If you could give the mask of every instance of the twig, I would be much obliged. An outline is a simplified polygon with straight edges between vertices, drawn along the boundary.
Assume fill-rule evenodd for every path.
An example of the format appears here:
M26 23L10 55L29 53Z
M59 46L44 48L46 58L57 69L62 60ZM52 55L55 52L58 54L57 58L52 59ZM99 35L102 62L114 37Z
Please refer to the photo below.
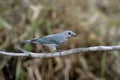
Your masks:
M28 52L15 45L14 48L17 52L21 53L25 53Z
M21 52L19 53L10 52L0 51L1 56L2 55L13 56L19 56L17 57L22 56L36 57L42 58L55 57L68 55L77 53L84 52L98 51L109 51L120 50L120 45L116 46L98 46L83 48L77 48L73 49L60 52L50 53L35 53L26 51L18 47L15 47L17 51L18 50Z

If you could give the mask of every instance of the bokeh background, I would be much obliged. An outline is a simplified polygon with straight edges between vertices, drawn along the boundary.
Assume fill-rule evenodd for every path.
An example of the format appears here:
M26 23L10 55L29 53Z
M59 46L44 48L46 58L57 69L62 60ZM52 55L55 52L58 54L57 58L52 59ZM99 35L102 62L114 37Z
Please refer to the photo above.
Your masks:
M71 30L76 33L77 33L77 37L71 39L60 47L61 50L66 50L74 48L82 47L97 46L104 45L102 46L119 45L120 43L120 0L0 0L0 50L3 50L11 52L15 52L14 46L17 45L24 49L28 51L37 52L43 52L43 47L40 45L32 44L26 43L28 44L21 44L20 41L37 37L39 37L50 34L61 32L65 30ZM41 59L40 58L22 57L13 57L0 55L0 80L120 80L120 55L119 51L97 51L99 52L94 52L80 53L61 57Z

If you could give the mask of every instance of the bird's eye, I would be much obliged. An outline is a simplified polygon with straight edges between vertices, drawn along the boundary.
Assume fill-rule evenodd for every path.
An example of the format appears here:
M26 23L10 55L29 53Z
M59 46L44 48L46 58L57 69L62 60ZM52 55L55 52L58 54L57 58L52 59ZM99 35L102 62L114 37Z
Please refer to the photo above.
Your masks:
M68 32L69 35L71 35L71 32Z

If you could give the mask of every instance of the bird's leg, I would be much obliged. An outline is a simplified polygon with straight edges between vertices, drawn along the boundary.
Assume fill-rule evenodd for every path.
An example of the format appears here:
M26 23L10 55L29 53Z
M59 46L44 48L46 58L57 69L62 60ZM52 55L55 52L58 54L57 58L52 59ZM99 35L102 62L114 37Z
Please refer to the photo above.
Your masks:
M58 47L57 45L57 51L59 52L61 52L64 51L60 49L60 45L61 46L60 44Z
M61 50L58 46L57 51L58 53L59 51L60 55L63 50Z
M63 50L58 49L57 52L62 52Z

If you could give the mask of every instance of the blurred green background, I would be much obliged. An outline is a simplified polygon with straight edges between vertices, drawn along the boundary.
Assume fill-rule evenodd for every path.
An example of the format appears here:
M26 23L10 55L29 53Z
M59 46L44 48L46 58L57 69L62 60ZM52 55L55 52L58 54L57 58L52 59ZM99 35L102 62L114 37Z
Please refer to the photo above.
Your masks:
M61 32L65 30L71 30L76 33L77 33L78 37L70 39L69 41L62 45L60 49L62 50L66 50L74 48L82 47L97 46L103 45L107 46L114 45L119 45L120 43L120 0L0 0L0 50L3 50L11 52L15 52L14 48L14 45L17 45L28 51L37 52L44 52L42 51L42 47L41 45L31 44L21 44L20 41L37 37L39 37L50 34ZM0 56L0 80L120 80L120 56L119 51L112 51L104 52L106 51L102 51L100 52L96 52L80 53L61 57L41 59L40 58L20 57Z

